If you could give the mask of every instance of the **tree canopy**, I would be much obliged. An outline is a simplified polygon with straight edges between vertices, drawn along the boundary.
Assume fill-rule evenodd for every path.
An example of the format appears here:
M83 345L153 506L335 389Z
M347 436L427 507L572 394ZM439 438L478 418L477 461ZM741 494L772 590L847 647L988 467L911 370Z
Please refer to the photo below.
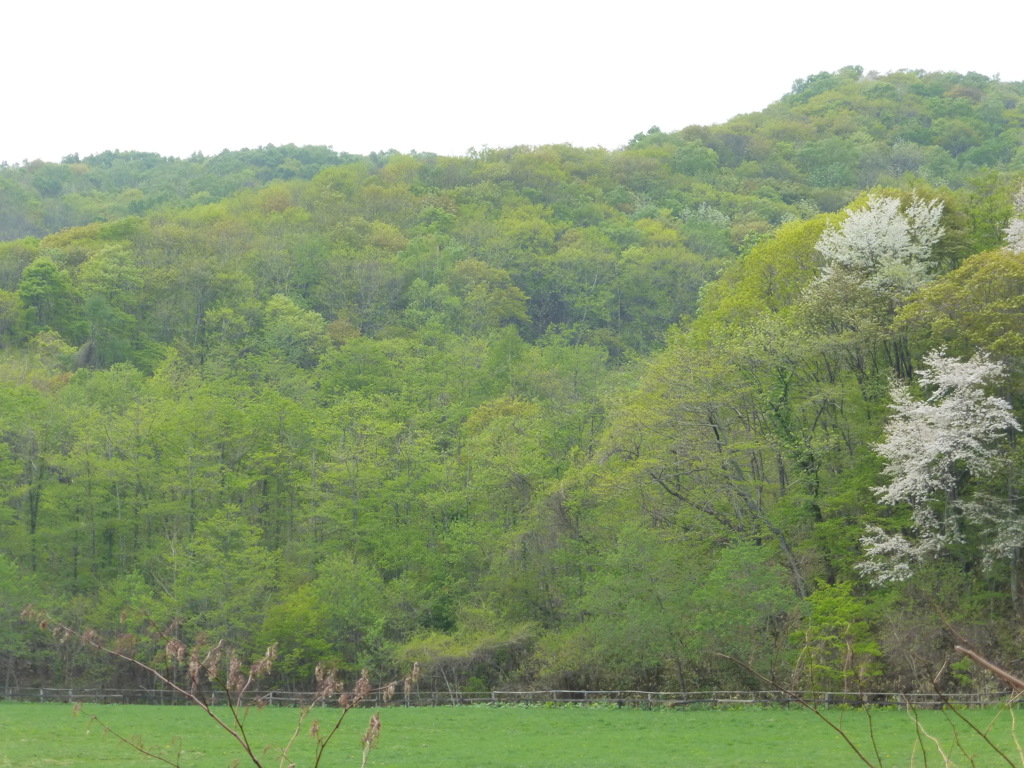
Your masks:
M494 148L460 157L385 152L361 158L314 147L275 147L181 160L134 152L0 168L0 606L32 601L84 626L116 635L121 616L145 616L188 640L218 635L250 655L279 642L278 683L303 687L321 662L353 675L366 668L393 678L411 659L423 662L426 686L759 687L751 672L805 686L928 687L959 633L1012 668L1022 594L1018 427L1024 398L1020 241L1024 85L968 75L900 71L883 76L849 68L800 80L778 103L720 125L641 133L617 151L562 146ZM9 617L0 630L0 661L11 684L118 680L118 671L50 642ZM981 686L961 674L942 685Z

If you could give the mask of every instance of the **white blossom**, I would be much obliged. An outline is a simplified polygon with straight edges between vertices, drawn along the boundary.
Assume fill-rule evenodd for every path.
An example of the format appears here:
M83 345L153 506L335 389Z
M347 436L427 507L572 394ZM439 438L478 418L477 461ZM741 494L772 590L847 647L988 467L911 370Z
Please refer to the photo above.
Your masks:
M985 553L986 563L1024 542L1024 525L1012 519L1012 511L1006 502L979 494L970 499L962 498L959 487L966 477L987 477L1003 464L998 444L1010 429L1021 429L1007 401L985 393L985 387L1001 379L1005 369L982 353L965 362L945 356L941 350L927 354L918 382L928 393L923 400L915 398L906 384L895 384L892 393L892 417L886 427L886 439L875 449L886 461L884 471L892 480L886 485L873 489L881 502L890 505L906 503L911 507L915 542L871 527L862 540L868 559L857 567L876 582L899 580L909 575L911 562L936 553L961 539L964 525L981 530L990 541Z
M940 201L926 202L915 196L903 211L899 198L870 195L865 209L856 210L847 209L847 217L840 227L828 227L817 242L817 249L826 259L826 277L832 270L845 269L860 275L864 285L875 290L907 294L926 282L932 250L944 233L940 221L944 204Z
M1015 254L1024 254L1024 219L1020 218L1014 218L1009 222L1009 226L1004 231L1006 234L1006 247Z
M1018 254L1024 254L1024 187L1015 195L1014 202L1017 215L1009 221L1008 227L1003 230L1006 235L1006 247L1012 252Z
M1013 506L1007 500L995 498L988 495L979 494L972 500L961 504L962 512L965 519L974 526L988 532L991 538L984 548L982 566L989 569L996 560L1013 557L1015 551L1024 545L1024 519L1015 513Z
M854 566L875 585L905 581L913 575L912 565L930 555L935 555L944 543L940 537L930 537L920 541L912 542L901 534L891 534L874 525L868 525L866 529L866 534L860 539L865 551L866 559Z
M903 502L921 504L937 492L949 492L954 489L957 468L963 466L975 476L983 476L989 472L999 455L994 442L1012 428L1019 428L1008 403L1003 399L985 394L984 386L1004 376L1003 366L980 353L967 362L945 357L941 351L932 351L924 360L925 367L918 376L920 384L931 392L924 401L916 400L905 383L896 385L893 390L892 416L886 428L886 440L875 449L887 462L884 472L893 478L889 485L874 489L880 500L888 505Z

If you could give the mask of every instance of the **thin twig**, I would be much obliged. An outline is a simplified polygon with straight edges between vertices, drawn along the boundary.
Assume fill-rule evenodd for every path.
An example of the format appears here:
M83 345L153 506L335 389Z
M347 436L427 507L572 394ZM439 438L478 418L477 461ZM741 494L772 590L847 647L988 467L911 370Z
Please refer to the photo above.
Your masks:
M987 728L984 732L963 714L957 707L953 705L941 691L936 690L942 705L964 722L968 727L984 740L986 744L1008 764L1017 768L1015 763L988 737ZM960 646L955 646L956 650L967 655L981 665L1003 679L1007 678L1016 679L979 655Z
M276 653L276 645L270 646L262 658L249 667L248 674L243 677L237 657L232 654L227 675L223 677L218 674L218 657L223 645L219 641L201 661L197 646L192 650L187 669L187 683L179 684L174 681L174 661L182 663L185 647L181 641L166 634L149 619L154 636L166 640L167 671L163 673L153 666L103 643L99 635L91 630L79 632L29 607L22 613L22 617L40 621L42 630L50 626L55 634L79 639L83 644L112 657L126 662L146 672L174 693L198 707L239 744L256 768L262 768L262 762L253 749L245 725L251 706L245 699L256 679L269 672ZM331 729L324 738L315 733L317 740L314 768L319 765L330 742L339 729L348 711L371 694L382 692L386 703L393 696L399 681L392 681L378 688L371 687L367 672L364 670L351 696L344 694L339 701L342 711ZM318 666L319 690L301 711L296 728L280 753L283 767L311 709L343 688L330 671L328 679L321 680ZM176 759L172 760L145 748L141 741L126 738L91 713L84 713L117 739L143 755L156 759L176 768L181 766L182 745L179 740ZM218 690L223 691L231 718L223 718L214 712L208 694L214 695ZM375 745L380 723L378 713L370 723L376 723L371 744L364 741L363 761L365 765L367 751ZM418 680L419 666L417 662L405 683Z
M168 686L175 692L199 706L215 723L229 734L243 747L253 760L256 765L260 765L240 734L234 730L223 720L213 712L209 704L190 690L187 690L153 667L133 657L127 655L113 648L109 648L104 645L93 635L87 638L84 633L80 633L61 623L55 623L61 630L102 652L135 665L152 675L158 680ZM190 679L195 681L197 689L202 690L198 680L190 675Z
M97 723L103 728L104 732L111 735L116 739L130 746L140 753L146 756L163 762L176 768L180 768L180 745L178 755L179 761L172 761L158 753L152 752L145 748L141 743L137 743L127 739L108 725L97 716L81 708L77 709L91 719L91 721Z
M953 706L949 706L949 710L951 711L982 739L995 752L1008 764L1017 768L1016 764L990 739L988 735L963 715L957 707ZM943 702L945 706L944 698Z
M1022 765L1024 765L1024 750L1021 746L1016 729L1016 722L1015 715L1012 704L1013 704L1013 700L1019 698L1019 694L1015 694L1007 704L1007 708L1009 712L1011 721L1011 731L1016 748Z
M879 768L882 768L883 762L878 743L875 735L872 711L870 706L865 706L864 710L868 720L869 736L878 764Z
M340 727L345 716L351 707L345 707L336 722L334 726L328 734L323 740L319 740L314 762L313 768L318 768L323 754L326 748L333 737Z
M944 765L949 768L950 764L950 760L942 748L941 743L938 739L930 735L922 724L920 718L908 697L905 696L906 709L908 716L914 721L918 736L918 740L921 746L922 754L926 768L928 763L927 751L921 737L922 734L934 743L936 748L944 761Z
M746 664L726 654L717 653L716 655L732 662L743 668L776 690L796 701L802 706L811 711L831 728L838 733L859 758L867 765L873 768L881 768L874 765L861 751L845 732L842 728L835 724L821 713L818 708L812 705L797 694L784 688L774 681L759 673Z

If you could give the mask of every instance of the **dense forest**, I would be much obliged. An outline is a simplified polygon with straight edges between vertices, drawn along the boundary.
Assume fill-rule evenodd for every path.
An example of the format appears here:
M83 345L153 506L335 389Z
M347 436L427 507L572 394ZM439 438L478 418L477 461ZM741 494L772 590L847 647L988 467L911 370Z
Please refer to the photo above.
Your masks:
M994 684L952 654L953 643L968 643L1010 669L1022 669L1024 511L1018 487L1024 387L1024 86L977 75L904 71L882 75L851 67L802 79L774 105L719 125L643 131L618 150L549 146L488 149L457 158L386 151L363 157L319 147L272 147L179 159L132 151L0 167L0 672L6 685L137 684L132 672L17 618L28 603L158 661L163 649L144 629L156 625L189 644L222 638L247 655L279 643L276 685L309 689L317 662L388 677L420 661L426 687L763 688L755 673L801 689L978 690Z

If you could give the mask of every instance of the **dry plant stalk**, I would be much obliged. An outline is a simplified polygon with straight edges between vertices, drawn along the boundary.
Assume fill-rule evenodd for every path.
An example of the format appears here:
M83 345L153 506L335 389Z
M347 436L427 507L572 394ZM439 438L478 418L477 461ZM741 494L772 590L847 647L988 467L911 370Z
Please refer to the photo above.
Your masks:
M369 751L375 747L378 743L381 726L380 715L379 711L372 715L367 730L362 739L363 750L362 751L362 768L365 768L367 758Z
M75 638L92 649L135 666L144 671L184 700L202 709L215 725L233 738L256 768L265 768L245 728L246 720L251 704L245 700L254 682L270 674L277 655L277 644L268 647L262 657L246 669L236 653L220 641L204 652L199 641L191 650L173 634L176 624L165 633L150 622L154 635L164 641L163 653L169 668L163 672L129 652L134 643L119 637L115 645L108 645L94 630L78 631L29 606L22 613L22 619L37 622L42 630L48 631L62 642ZM317 741L312 766L318 768L326 750L349 710L370 695L380 692L386 702L394 696L399 680L375 688L370 682L367 670L363 670L351 693L345 691L336 669L317 665L315 673L317 688L312 698L299 710L298 721L287 742L280 750L279 768L295 768L287 757L313 708L335 698L341 712L329 729L322 728L319 720L313 722L307 733ZM83 713L117 739L142 754L176 768L180 768L180 744L178 754L173 760L148 748L136 737L129 740L91 713L84 712L80 703L75 705L75 714ZM380 731L380 712L371 717L370 726L363 738L363 767L370 749L376 746ZM213 694L223 693L230 717L223 717L213 710ZM187 682L178 684L171 670L184 668L187 672ZM417 662L410 676L405 678L406 689L419 678L419 666ZM259 709L268 702L261 697L253 702ZM222 671L221 662L226 654L228 662Z

